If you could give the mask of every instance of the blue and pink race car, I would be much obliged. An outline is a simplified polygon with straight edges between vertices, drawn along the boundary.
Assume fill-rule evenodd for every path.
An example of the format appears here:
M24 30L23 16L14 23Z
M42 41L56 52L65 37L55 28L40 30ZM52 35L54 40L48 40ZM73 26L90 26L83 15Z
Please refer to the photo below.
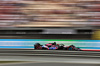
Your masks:
M41 43L37 43L34 45L34 49L43 50L69 50L82 51L81 49L74 46L75 45L66 46L63 44L56 44L56 42L52 43L50 43L43 45L39 44Z

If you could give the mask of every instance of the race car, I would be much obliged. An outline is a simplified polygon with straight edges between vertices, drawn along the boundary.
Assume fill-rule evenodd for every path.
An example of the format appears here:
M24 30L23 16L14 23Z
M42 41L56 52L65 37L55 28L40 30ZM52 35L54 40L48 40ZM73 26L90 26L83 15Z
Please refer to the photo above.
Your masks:
M76 48L74 45L66 46L63 44L56 44L56 42L52 43L50 43L43 45L39 44L41 43L36 43L34 46L35 49L46 50L70 50L81 51L81 49L80 48Z

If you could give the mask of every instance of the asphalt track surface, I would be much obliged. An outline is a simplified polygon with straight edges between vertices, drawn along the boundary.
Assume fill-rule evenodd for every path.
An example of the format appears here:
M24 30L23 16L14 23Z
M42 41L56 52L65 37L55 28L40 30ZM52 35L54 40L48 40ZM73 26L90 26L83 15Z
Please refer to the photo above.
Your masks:
M0 66L100 66L100 52L84 51L70 51L54 50L41 50L25 49L0 49L0 61L28 61L28 63L23 63L7 64L0 64Z
M18 64L6 65L0 65L3 66L100 66L99 64L75 64L63 63L28 63L26 64Z
M41 50L27 49L0 49L0 56L52 56L65 57L93 57L100 58L100 52L94 51L73 51L59 50Z

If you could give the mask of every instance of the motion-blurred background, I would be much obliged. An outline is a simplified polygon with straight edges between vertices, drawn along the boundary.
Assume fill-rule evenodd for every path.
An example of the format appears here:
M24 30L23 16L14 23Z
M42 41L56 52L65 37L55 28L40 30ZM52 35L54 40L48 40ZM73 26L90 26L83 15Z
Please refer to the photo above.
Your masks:
M100 40L100 5L100 1L98 0L0 0L0 36L1 34L0 38L9 38L14 39L12 38L19 39L82 39L89 40L91 39L96 40Z
M4 64L3 66L47 66L72 66L100 66L100 52L92 52L95 51L100 51L100 0L0 0L0 63L3 62ZM59 44L63 43L67 46L71 45L75 45L75 46L80 48L86 51L78 51L80 52L74 51L63 51L57 50L59 51L53 50L49 50L51 51L45 50L33 50L34 48L34 44L38 42L39 43L43 45L50 42L53 43L54 41L58 43ZM5 65L4 61L8 62L9 61L30 61L33 63L13 64L11 65L7 64ZM0 64L0 65L1 66L3 65Z

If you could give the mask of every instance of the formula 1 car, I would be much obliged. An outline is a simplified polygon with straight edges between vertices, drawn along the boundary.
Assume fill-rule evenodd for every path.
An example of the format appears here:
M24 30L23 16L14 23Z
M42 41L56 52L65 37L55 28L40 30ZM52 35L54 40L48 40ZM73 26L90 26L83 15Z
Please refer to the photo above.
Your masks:
M70 50L81 51L81 49L80 48L76 48L74 45L66 46L63 44L56 44L56 42L52 43L50 43L43 45L39 44L41 43L36 43L34 46L35 49L44 50Z

